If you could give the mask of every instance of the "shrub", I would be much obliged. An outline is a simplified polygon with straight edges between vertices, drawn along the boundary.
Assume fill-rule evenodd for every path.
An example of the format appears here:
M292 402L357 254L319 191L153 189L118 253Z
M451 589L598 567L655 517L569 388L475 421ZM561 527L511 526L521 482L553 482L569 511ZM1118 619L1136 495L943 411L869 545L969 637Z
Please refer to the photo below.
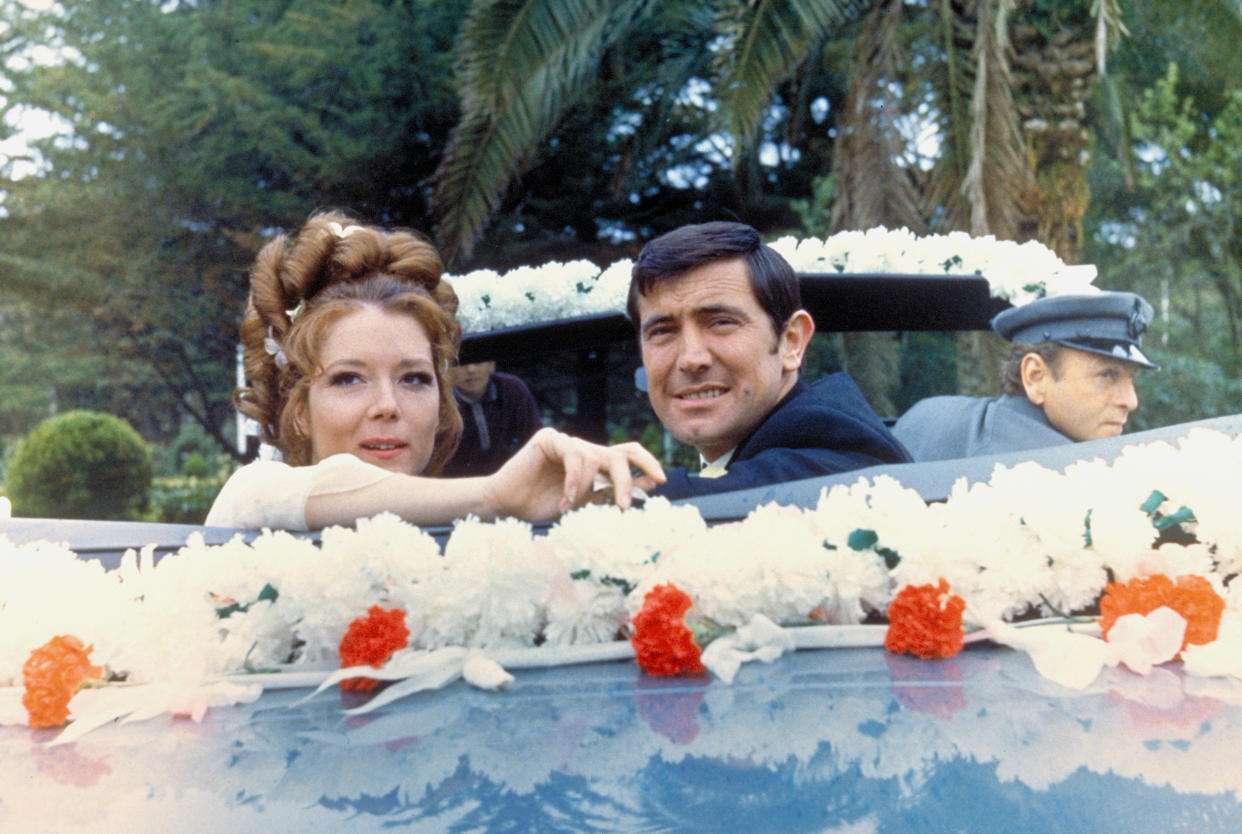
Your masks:
M88 411L70 411L48 419L34 428L19 444L8 469L6 486L13 505L14 515L67 518L131 519L140 517L152 482L153 463L151 448L126 421L112 415Z
M155 479L151 492L148 519L159 522L189 524L202 524L213 502L227 478L227 473L205 476L178 476Z
M1242 409L1242 382L1224 372L1219 364L1210 360L1192 356L1148 350L1154 361L1161 366L1159 371L1146 370L1134 380L1140 407L1131 416L1126 429L1131 432L1235 413Z

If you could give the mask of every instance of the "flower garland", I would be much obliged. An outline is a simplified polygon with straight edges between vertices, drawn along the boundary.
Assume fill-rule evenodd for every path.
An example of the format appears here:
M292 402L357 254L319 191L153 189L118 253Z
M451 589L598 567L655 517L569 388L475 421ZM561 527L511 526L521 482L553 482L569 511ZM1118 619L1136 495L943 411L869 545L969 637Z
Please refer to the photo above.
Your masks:
M908 653L924 659L953 657L965 645L961 619L967 605L961 597L951 593L947 582L942 577L937 585L907 586L897 593L889 607L888 614L890 625L885 640L885 649L895 653Z
M342 668L367 664L377 669L390 659L395 652L407 646L410 632L405 623L406 613L397 607L388 611L377 605L372 605L366 617L360 617L351 622L340 644L338 651ZM348 691L371 692L380 682L372 678L359 677L340 680L340 689Z
M988 236L973 237L964 232L919 236L904 228L890 230L881 226L865 231L843 231L825 239L782 237L769 244L800 273L885 274L983 276L988 279L992 295L1018 305L1046 295L1092 292L1097 269L1092 265L1066 265L1054 252L1035 240L1021 244ZM478 270L459 276L446 276L459 298L458 318L467 334L595 314L624 313L633 261L624 258L603 269L586 260L518 267L501 274L491 270Z
M1242 585L1228 581L1242 569L1242 518L1236 511L1236 472L1242 471L1242 438L1196 428L1176 442L1129 447L1111 463L1084 460L1059 473L1030 462L996 469L988 483L958 484L945 502L930 504L889 477L865 478L824 491L813 507L761 506L742 521L708 527L694 507L653 498L641 510L589 505L565 517L543 536L517 521L459 523L442 549L429 534L388 514L323 531L319 545L280 531L209 547L198 537L157 563L152 549L128 553L112 572L55 544L0 544L0 720L29 720L6 708L6 696L19 703L30 654L60 634L91 645L89 671L145 701L96 698L113 686L71 693L81 678L69 676L71 731L78 734L122 714L149 715L169 711L201 716L210 706L255 698L263 686L319 684L332 675L398 680L372 702L463 678L482 686L503 686L507 668L633 656L649 598L665 625L680 668L696 669L684 622L712 624L721 636L704 645L699 662L727 681L743 662L815 646L893 644L893 649L942 656L982 634L1029 652L1041 672L1070 686L1089 686L1104 665L1160 663L1177 653L1193 675L1242 675ZM1013 627L1014 620L1096 610L1102 622L1052 630ZM370 624L362 633L382 634L380 650L352 651L351 624L379 608L387 625ZM1141 646L1163 645L1182 622L1171 653ZM909 636L931 627L927 640ZM893 626L863 624L888 618Z
M691 628L686 624L685 617L693 604L688 594L671 584L657 586L646 594L642 608L633 618L633 635L630 640L635 649L636 661L646 673L657 676L671 676L683 674L699 674L706 671L701 659L701 649Z
M1215 641L1225 605L1224 599L1216 592L1208 580L1199 576L1181 576L1174 580L1162 574L1136 577L1125 583L1109 583L1100 602L1100 625L1103 636L1107 639L1119 619L1131 614L1148 615L1163 607L1177 613L1184 620L1185 636L1178 646L1179 653L1190 645L1204 645Z
M30 726L37 728L57 727L65 723L69 714L68 705L73 695L89 680L99 680L103 674L103 668L89 664L90 647L86 647L74 636L61 635L55 637L32 652L22 668L24 690L22 702L28 713Z

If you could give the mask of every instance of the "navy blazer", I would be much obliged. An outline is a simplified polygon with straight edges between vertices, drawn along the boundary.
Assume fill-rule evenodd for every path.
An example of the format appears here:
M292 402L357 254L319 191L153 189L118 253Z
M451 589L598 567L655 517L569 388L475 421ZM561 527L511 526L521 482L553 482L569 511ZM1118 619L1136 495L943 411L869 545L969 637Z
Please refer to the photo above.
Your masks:
M669 470L667 482L653 490L653 494L673 499L723 492L831 474L880 464L910 462L910 456L871 407L852 378L844 373L835 373L811 384L799 379L788 393L739 447L727 466L726 474L717 478L700 478L681 468Z

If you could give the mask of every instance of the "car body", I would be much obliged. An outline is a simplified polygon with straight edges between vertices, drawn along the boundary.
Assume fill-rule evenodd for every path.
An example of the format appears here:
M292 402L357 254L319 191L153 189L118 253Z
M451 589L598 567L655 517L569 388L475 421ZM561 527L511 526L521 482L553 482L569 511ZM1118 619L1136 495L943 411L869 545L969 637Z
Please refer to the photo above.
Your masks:
M54 731L0 725L0 829L43 831L250 831L407 829L417 831L815 831L883 832L924 831L1236 831L1242 828L1242 770L1234 766L1242 743L1242 683L1190 677L1174 666L1144 677L1110 668L1085 690L1068 689L1041 677L1025 654L981 641L949 659L928 662L870 647L798 651L769 664L747 663L730 685L703 675L654 679L629 659L524 671L502 692L479 691L461 681L403 699L361 716L346 713L359 702L352 693L272 686L251 704L209 710L202 722L171 716L108 724L69 744L53 745ZM1242 435L1242 414L1114 438L1006 456L883 466L821 478L687 500L712 524L732 522L768 501L811 507L825 488L888 476L930 501L943 501L960 481L985 482L996 468L1031 460L1058 470L1089 458L1113 459L1135 444L1176 441L1197 427ZM0 523L0 532L15 542L64 541L80 556L116 568L127 549L150 546L157 560L199 535L210 545L256 532L194 526L17 518ZM973 281L971 303L952 304L955 327L983 327L995 306ZM873 280L854 285L884 310L907 309L906 327L926 319L926 302L903 306ZM490 350L514 351L534 338L528 328L490 336ZM626 337L629 325L606 316L594 329ZM838 310L840 299L827 299L822 309ZM430 530L443 542L450 530Z

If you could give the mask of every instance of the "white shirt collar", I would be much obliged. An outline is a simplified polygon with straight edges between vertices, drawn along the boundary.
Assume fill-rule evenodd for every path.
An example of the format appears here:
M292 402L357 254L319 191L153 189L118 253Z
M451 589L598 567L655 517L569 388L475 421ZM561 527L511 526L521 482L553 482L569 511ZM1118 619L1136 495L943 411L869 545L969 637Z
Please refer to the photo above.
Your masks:
M707 477L717 477L722 474L736 452L736 447L710 462L700 453L700 475L710 469L713 473Z

